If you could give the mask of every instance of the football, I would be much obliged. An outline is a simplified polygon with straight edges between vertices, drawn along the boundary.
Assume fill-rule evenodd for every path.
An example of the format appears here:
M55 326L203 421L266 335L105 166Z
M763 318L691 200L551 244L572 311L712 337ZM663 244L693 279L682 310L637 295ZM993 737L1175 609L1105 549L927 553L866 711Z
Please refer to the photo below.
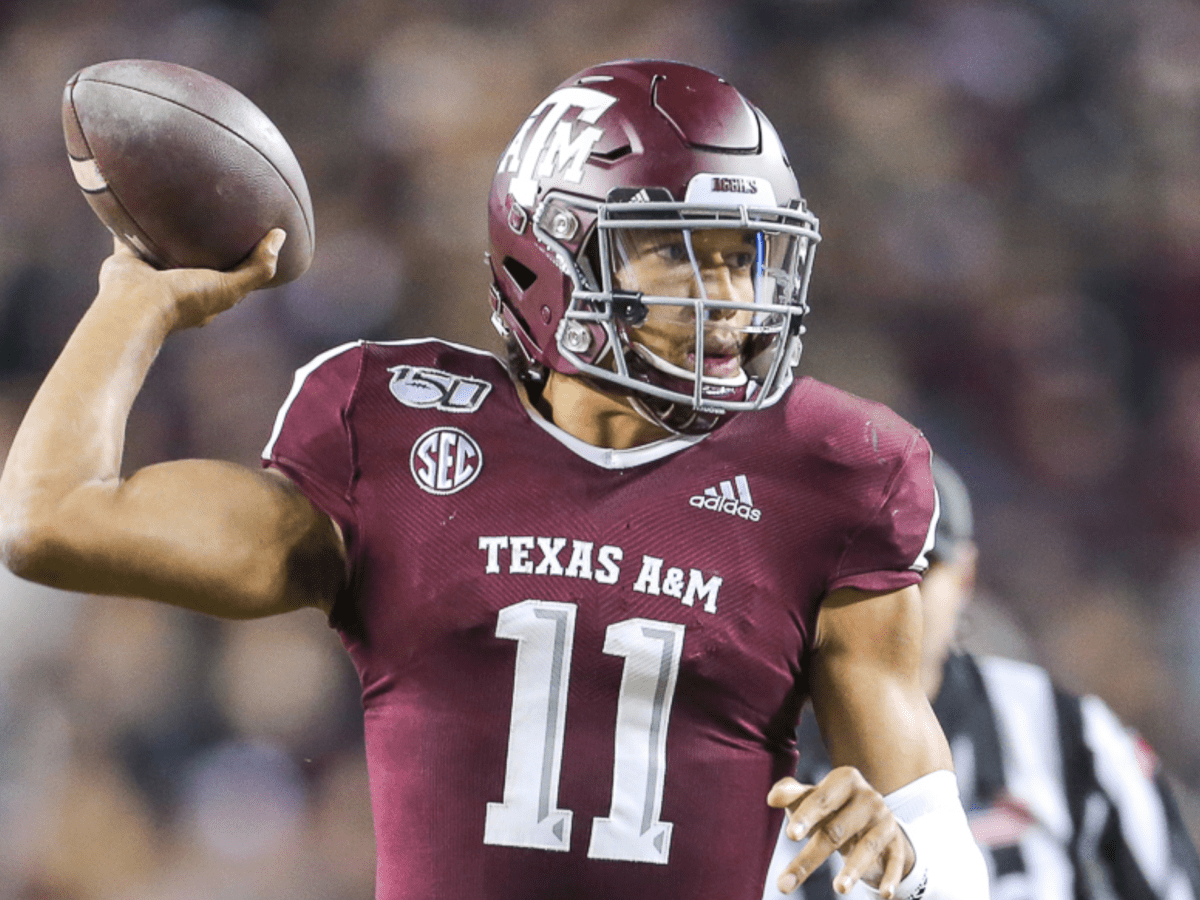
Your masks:
M157 268L199 267L226 270L239 264L272 227L283 227L288 233L271 287L296 279L309 267L314 249L314 226L311 200L301 167L286 140L267 116L243 94L212 76L180 65L150 60L115 60L86 67L67 80L61 112L67 152L75 179L95 213L112 233Z

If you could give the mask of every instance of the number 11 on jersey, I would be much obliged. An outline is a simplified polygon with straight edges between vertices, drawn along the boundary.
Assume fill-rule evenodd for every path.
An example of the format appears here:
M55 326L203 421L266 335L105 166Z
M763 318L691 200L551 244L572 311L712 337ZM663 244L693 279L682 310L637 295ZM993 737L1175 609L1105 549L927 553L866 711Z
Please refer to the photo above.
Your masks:
M518 642L503 802L487 804L484 841L488 844L565 851L570 847L572 811L557 808L576 609L574 604L529 599L500 611L495 635ZM618 698L611 807L608 816L594 818L588 856L592 858L667 864L673 824L659 819L666 776L666 737L683 648L684 625L637 618L615 623L607 628L603 652L625 660Z

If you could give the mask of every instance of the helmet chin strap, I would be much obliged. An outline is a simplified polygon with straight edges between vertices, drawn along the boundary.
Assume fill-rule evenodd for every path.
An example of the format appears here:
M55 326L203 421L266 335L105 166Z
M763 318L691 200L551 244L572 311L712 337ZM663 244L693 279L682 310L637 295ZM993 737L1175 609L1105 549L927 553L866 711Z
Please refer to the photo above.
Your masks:
M709 433L732 417L723 411L697 409L689 404L644 394L635 387L590 375L579 373L573 377L583 380L600 393L625 402L643 419L660 428L680 436L695 436ZM759 385L742 372L742 377L727 379L708 378L708 382L728 383L732 390L744 388L746 398L754 397ZM651 382L649 370L651 362L638 354L632 354L628 357L633 364L635 378L639 369L642 375L636 379ZM694 373L679 370L691 381Z
M633 409L646 420L677 435L693 436L710 432L726 419L722 412L704 412L689 406L658 398L631 393L627 396Z
M723 410L699 409L690 404L657 397L631 389L624 394L635 411L650 422L676 434L690 436L708 433L730 418ZM726 379L708 378L705 382L723 390L743 391L746 398L752 397L758 386L742 372L741 377ZM627 357L634 375L640 380L654 384L654 374L660 370L636 351ZM686 376L686 381L694 385L694 373L671 366ZM672 389L682 392L682 385L671 385ZM662 371L663 376L670 378L674 376ZM637 350L641 345L632 344L633 349ZM639 378L637 369L642 370Z

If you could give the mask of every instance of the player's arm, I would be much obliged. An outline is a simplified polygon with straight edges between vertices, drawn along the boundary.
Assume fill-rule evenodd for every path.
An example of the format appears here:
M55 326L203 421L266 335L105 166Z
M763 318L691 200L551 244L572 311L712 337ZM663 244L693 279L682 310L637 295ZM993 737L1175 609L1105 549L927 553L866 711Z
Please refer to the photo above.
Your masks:
M153 360L170 332L203 324L273 277L283 232L269 234L243 265L226 273L204 270L154 270L120 244L101 267L98 293L36 395L12 443L0 481L0 556L16 575L56 587L87 592L144 597L234 619L261 616L309 605L328 608L343 576L344 549L334 524L283 477L223 462L190 460L153 465L122 479L121 466L127 417Z
M987 897L987 878L983 861L972 839L957 794L949 748L924 693L920 679L922 621L920 592L915 586L891 593L869 594L846 587L827 596L819 616L815 648L810 658L810 686L814 712L835 769L815 787L784 779L774 786L768 802L789 809L789 837L808 840L781 877L779 887L786 893L837 849L846 860L834 886L843 893L860 879L886 897L923 897L927 900L979 900Z

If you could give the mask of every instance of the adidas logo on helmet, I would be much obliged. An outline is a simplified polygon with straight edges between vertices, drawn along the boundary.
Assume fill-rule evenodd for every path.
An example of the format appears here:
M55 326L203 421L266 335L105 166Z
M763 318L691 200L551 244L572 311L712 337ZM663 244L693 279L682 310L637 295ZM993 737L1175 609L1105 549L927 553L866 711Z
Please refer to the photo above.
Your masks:
M747 479L744 475L738 475L732 481L726 480L713 487L706 488L702 494L692 496L689 500L689 504L694 507L716 511L738 516L749 521L760 521L762 511L754 506Z

